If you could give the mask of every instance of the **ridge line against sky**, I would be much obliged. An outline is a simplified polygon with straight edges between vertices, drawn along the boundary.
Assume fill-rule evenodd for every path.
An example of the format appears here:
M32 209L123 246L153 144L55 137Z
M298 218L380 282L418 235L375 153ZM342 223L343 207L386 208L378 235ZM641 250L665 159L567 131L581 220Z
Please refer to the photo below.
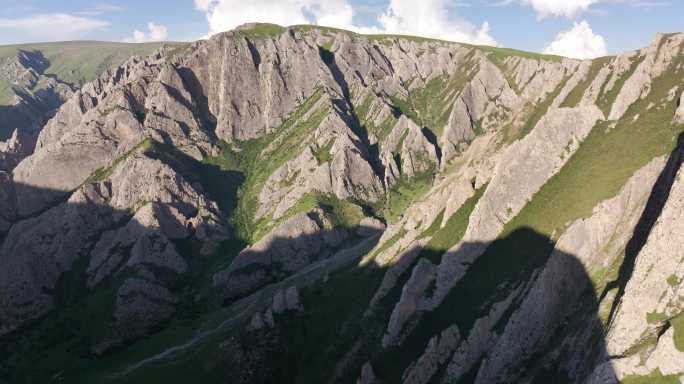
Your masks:
M0 0L0 44L88 39L132 42L173 41L190 41L228 30L247 22L268 22L284 25L304 24L309 23L341 28L361 33L384 33L422 36L476 44L501 46L578 58L592 58L639 48L647 45L656 32L684 31L684 1L680 0L247 0L126 0L102 2L87 0Z

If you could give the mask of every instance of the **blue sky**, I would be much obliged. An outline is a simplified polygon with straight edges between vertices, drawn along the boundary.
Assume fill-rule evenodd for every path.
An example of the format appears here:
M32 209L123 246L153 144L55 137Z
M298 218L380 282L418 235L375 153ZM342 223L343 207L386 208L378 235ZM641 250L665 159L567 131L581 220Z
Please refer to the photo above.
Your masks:
M139 42L161 40L185 41L199 39L249 21L273 22L284 25L309 22L355 30L364 33L392 33L420 35L481 44L496 45L532 51L553 53L583 58L616 53L647 46L656 32L684 31L684 1L680 0L247 0L123 0L115 1L61 0L0 0L0 44L85 39Z

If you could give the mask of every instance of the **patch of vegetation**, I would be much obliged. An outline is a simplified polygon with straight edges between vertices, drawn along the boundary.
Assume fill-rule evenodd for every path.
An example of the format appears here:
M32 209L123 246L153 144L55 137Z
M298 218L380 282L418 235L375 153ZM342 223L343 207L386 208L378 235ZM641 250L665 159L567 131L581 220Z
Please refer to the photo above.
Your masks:
M332 52L332 48L334 41L332 40L325 43L321 44L321 48L329 52Z
M318 383L330 381L336 373L343 375L342 382L351 382L365 360L366 351L360 350L351 356L347 369L337 372L333 369L359 340L366 337L380 337L382 329L363 322L362 317L370 299L381 282L384 271L374 266L358 267L353 265L331 274L325 281L321 281L300 290L301 303L306 310L299 312L287 312L276 317L277 327L255 331L235 330L218 333L192 348L192 352L173 359L159 361L136 370L122 377L105 376L149 356L152 351L162 351L169 345L177 345L180 340L184 340L192 329L173 324L176 333L158 334L130 346L132 356L116 353L100 360L96 369L86 366L81 376L65 375L65 378L78 377L78 382L91 383L109 382L114 383L142 383L157 382L180 383L199 380L208 383L228 381L235 381L249 370L252 378L266 382ZM235 353L239 351L243 359L238 359ZM197 323L192 323L191 327L196 327Z
M393 223L399 220L408 206L422 197L431 188L434 176L432 172L423 172L410 178L403 176L396 181L389 190L384 206L379 210L389 223Z
M374 132L379 142L382 142L385 138L389 136L393 128L397 124L397 119L390 115L382 122L380 126L375 129Z
M340 199L330 194L312 193L304 196L293 206L286 211L281 218L267 223L263 222L257 228L257 232L253 234L253 238L261 238L278 225L297 214L309 212L319 207L324 212L331 223L331 228L342 228L352 230L358 228L360 222L365 216L361 207L349 201Z
M284 322L279 322L279 326L283 331L279 340L280 350L268 356L275 371L269 377L275 382L320 383L333 381L334 370L357 343L369 338L380 339L383 329L380 325L363 321L363 315L373 295L382 281L383 270L371 265L365 267L350 267L330 276L328 281L302 290L302 302L307 311L290 315ZM351 355L347 366L338 373L344 377L340 382L353 382L369 353L362 348L358 352Z
M172 61L186 54L189 50L191 46L191 43L172 43L170 44L164 44L167 49L166 53L166 57L170 58Z
M443 40L432 38L416 36L396 34L371 34L369 35L363 35L370 41L374 41L378 42L382 44L390 44L394 40L400 39L414 42L419 43L432 43L451 44L455 43L451 41Z
M655 312L649 312L646 317L647 321L647 323L651 324L655 324L663 322L667 320L668 320L668 318L666 314Z
M454 88L462 88L457 91L458 93L464 87L466 82L464 78L460 78L465 81L453 85L445 76L437 76L428 81L424 88L418 90L411 94L412 102L418 112L420 118L419 122L424 126L431 130L439 137L447 123L453 103L450 103L451 99L449 95L454 93Z
M397 122L397 118L390 114L377 126L373 123L381 110L378 108L372 109L380 103L376 96L372 94L367 94L360 104L354 106L354 111L359 120L360 125L365 128L367 132L372 133L376 138L380 145L389 134Z
M11 101L15 94L11 84L3 79L0 79L0 106L7 105L9 105Z
M671 287L675 287L679 285L680 281L676 275L675 274L671 274L666 280L669 286L670 285Z
M392 246L398 241L406 234L406 229L402 228L389 239L383 242L381 246L376 248L373 252L370 257L371 260L377 256L384 252Z
M611 263L608 267L603 267L599 268L593 272L590 278L594 287L595 291L600 294L607 286L607 284L615 279L619 276L619 270L624 260L624 248L618 252L613 259ZM608 250L608 247L603 248Z
M607 118L618 95L625 83L634 73L639 65L642 63L646 56L647 55L642 55L632 61L630 69L619 77L610 90L605 90L610 80L606 80L602 87L596 102L597 105Z
M490 62L494 64L500 71L503 75L507 83L516 94L520 95L522 90L517 83L511 74L511 71L515 68L509 68L506 60L511 56L507 55L498 55L490 52L488 56ZM532 77L536 76L536 74Z
M436 231L420 254L420 257L424 257L436 264L440 263L442 254L455 245L460 242L468 226L470 216L475 207L486 190L487 184L475 191L474 195L467 199L459 209L450 217L442 228Z
M272 173L289 160L297 156L306 144L307 139L329 113L329 108L325 107L313 110L325 92L320 87L288 117L279 129L258 139L239 142L233 146L223 143L221 152L218 156L206 159L207 163L214 164L225 170L235 170L244 173L246 177L245 181L238 192L238 204L235 214L232 219L238 237L248 243L254 243L259 237L255 234L263 234L265 227L271 223L269 216L256 221L255 216L258 205L258 196L264 184Z
M679 351L684 352L684 311L670 320L670 324L674 331L674 342L675 346Z
M201 323L197 320L188 318L182 315L173 320L162 330L147 338L142 339L128 346L124 350L114 351L103 356L93 357L83 359L77 369L69 367L58 370L58 378L64 382L75 382L87 384L106 383L148 383L152 382L183 383L198 379L204 382L219 382L224 379L229 368L221 364L226 361L221 355L220 344L230 336L218 335L215 339L201 345L189 355L177 360L170 361L161 361L136 370L124 376L115 376L123 369L154 354L162 352L170 345L177 345L190 338L198 329ZM46 380L36 382L52 382L55 377L46 377Z
M354 105L354 111L358 118L361 123L365 124L370 117L369 114L371 111L371 107L375 99L374 94L368 92L359 105Z
M321 147L314 151L314 155L319 165L332 161L333 156L332 155L331 150L334 143L334 139L330 139L325 145Z
M496 47L477 45L463 44L463 45L475 48L490 53L493 57L502 62L508 57L520 57L526 59L549 61L555 62L559 62L564 58L560 56L544 54L524 51L508 48Z
M288 29L279 25L268 23L256 23L253 27L246 29L240 29L235 31L238 35L256 39L261 38L268 38L272 37L277 36L283 33Z
M560 105L560 107L577 107L581 101L582 98L591 84L594 80L601 69L613 59L613 57L604 57L593 60L586 76L581 80L578 83L568 95L564 101Z
M313 30L317 30L322 31L325 35L331 35L337 33L342 33L350 35L356 35L356 33L347 30L331 27L316 25L302 24L304 25L295 25L288 28L290 28L304 32L308 32Z
M90 176L84 183L86 184L91 183L95 183L103 181L109 178L115 169L131 155L138 152L143 152L150 149L153 145L154 140L146 138L134 147L115 160L110 167L103 167L99 168L93 172Z
M72 271L61 277L55 292L60 298L60 311L51 312L38 322L31 326L4 337L0 352L3 358L0 362L0 380L4 379L16 384L49 382L53 381L56 374L93 360L95 356L90 351L91 345L106 335L114 308L118 288L129 274L122 275L91 290L86 288L85 281L88 258L82 257L77 260Z
M409 118L415 122L419 122L417 112L414 110L409 101L404 100L396 96L389 96L390 100L393 106L395 106L401 113Z
M668 375L666 376L661 373L659 369L657 369L646 376L631 375L627 376L622 379L621 384L680 384L679 375Z
M441 137L452 110L455 99L472 79L477 72L476 64L466 59L466 63L450 76L442 75L431 78L424 87L410 90L407 101L395 96L390 96L391 103L403 114L420 126L429 130L437 137Z
M630 107L623 118L613 128L609 122L600 122L595 126L563 168L547 182L511 223L517 226L528 226L549 237L562 233L567 225L580 218L585 218L590 216L594 207L600 202L616 195L629 178L639 169L656 157L668 154L675 148L677 135L682 132L682 126L677 127L670 125L676 106L674 102L664 106L647 110L648 104L655 100L659 100L666 96L672 84L683 81L681 74L677 75L672 71L668 71L665 75L655 80L650 95ZM593 188L583 188L589 184Z
M417 239L420 239L432 236L435 233L440 229L442 224L445 211L443 208L435 218L428 228L419 235Z

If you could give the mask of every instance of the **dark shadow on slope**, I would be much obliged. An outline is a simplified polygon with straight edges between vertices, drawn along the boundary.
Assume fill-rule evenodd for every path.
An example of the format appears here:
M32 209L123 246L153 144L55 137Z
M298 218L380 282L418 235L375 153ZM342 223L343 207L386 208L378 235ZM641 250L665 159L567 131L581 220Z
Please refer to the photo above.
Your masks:
M460 258L463 251L479 249L485 252L473 262L464 264L466 271L434 310L418 311L407 320L400 335L401 345L377 351L371 361L376 374L384 383L402 382L410 365L418 360L432 338L454 325L458 327L461 341L447 349L449 355L437 361L432 370L425 368L431 383L437 383L449 376L456 383L482 382L487 383L523 382L556 383L583 382L605 354L604 330L598 315L598 302L590 278L579 260L574 256L555 249L553 241L529 228L521 228L492 243L463 243L454 254L446 254L444 258ZM447 368L458 353L460 346L470 353L458 365ZM505 369L496 366L496 359L510 352L507 361L510 365ZM575 372L579 377L571 377L570 367L578 361L579 371ZM431 250L423 254L435 260L436 253ZM563 345L577 335L578 342ZM434 282L427 292L434 293ZM479 347L484 353L477 353Z
M355 266L358 256L337 259L339 252L310 252L309 267L267 279L271 286L258 285L224 309L208 306L206 286L217 266L231 258L221 253L204 260L191 247L180 253L190 267L184 274L152 263L128 264L134 253L134 246L113 247L110 257L121 257L115 272L94 288L86 286L87 269L101 232L132 226L132 231L144 236L155 231L131 221L132 212L116 212L109 206L92 203L74 204L66 203L45 212L29 224L33 230L25 235L46 240L47 231L64 226L41 222L57 209L51 220L85 220L78 229L94 235L81 250L54 287L44 292L53 296L60 309L2 338L1 378L18 383L44 382L56 374L68 382L77 378L82 382L146 382L152 381L181 382L195 377L209 383L224 381L254 383L286 383L355 382L364 363L370 361L378 377L389 383L400 382L405 369L420 357L430 339L450 326L457 325L464 341L473 333L474 324L517 287L526 294L518 296L484 327L500 338L464 366L460 383L492 373L492 359L484 359L506 340L529 353L514 364L515 369L489 382L510 382L510 377L535 379L539 382L567 382L567 356L582 356L586 373L605 352L602 326L596 314L598 307L589 278L576 257L555 250L552 240L524 227L491 244L477 243L463 244L463 248L487 248L470 266L436 310L422 312L408 321L401 347L385 349L380 347L390 313L364 314L386 271L373 264ZM110 328L118 291L128 278L149 279L151 275L178 298L173 315L143 329L149 340L138 340L140 335L114 345L101 355L92 354L93 341ZM253 331L242 330L254 312L269 308L272 294L293 285L302 287L303 312L287 312L276 319L276 327ZM297 244L324 242L325 237L335 235L324 231L293 238L274 238L261 253L302 249ZM197 171L182 155L157 148L149 154L171 165L183 176ZM109 376L171 347L180 345L196 336L197 343L135 369L121 378ZM590 334L581 343L569 344L558 354L548 353L561 343L557 337L575 333ZM217 310L224 327L202 328L206 318ZM539 291L549 302L527 304L523 297ZM199 244L195 231L173 243L180 252L179 242ZM332 251L342 251L353 243L354 237L344 237ZM447 363L443 361L432 374L433 381L447 373ZM21 235L22 228L15 225L6 242ZM4 248L0 256L7 267L8 256ZM437 261L434 249L425 254ZM483 342L485 338L474 338L469 344ZM92 186L107 187L106 180ZM514 326L524 327L512 333Z
M644 246L667 201L679 170L684 160L684 133L678 137L677 145L670 155L665 167L659 176L650 194L645 207L630 239L625 248L624 260L620 267L617 279L609 283L601 294L601 301L612 290L617 288L618 290L610 310L609 323L613 320L628 282L633 274L637 257Z
M19 130L20 134L27 136L37 136L40 129L54 114L56 110L62 103L58 96L48 90L32 95L17 90L17 94L22 98L21 102L15 105L0 105L0 141L5 141L10 138L12 134L15 130ZM33 148L35 139L32 141L27 141L28 147Z
M108 202L112 186L106 178L89 180L82 188L87 198L75 202L65 199L29 218L11 217L12 227L0 237L0 262L4 269L0 276L3 291L13 281L20 290L0 299L0 328L13 327L7 314L22 305L23 297L41 297L53 302L55 309L20 324L18 328L0 337L0 382L25 383L61 381L66 382L102 382L105 372L83 371L86 367L111 367L112 362L127 361L129 352L144 357L141 351L149 350L150 354L181 339L178 334L194 334L207 316L222 310L217 299L223 294L211 285L213 274L232 261L246 244L227 240L211 255L200 254L204 237L214 227L195 227L191 219L174 226L166 206L174 207L188 219L199 213L194 206L173 201L155 207L160 217L165 217L160 228L143 225L134 218L135 211L113 209ZM244 178L242 174L199 162L170 146L156 142L142 152L145 156L162 161L197 188L218 203L224 218L228 217L236 205L237 189ZM354 227L344 229L348 236L340 237L338 231L328 230L295 238L275 238L271 247L279 251L288 247L298 250L297 244L321 241L337 236L338 240L328 253L312 253L310 263L320 263L327 273L346 266L358 257L336 261L336 253L363 241L378 240L377 228ZM133 311L119 323L115 317L117 302L129 302ZM140 291L121 292L131 281L153 285ZM0 193L8 201L0 201L0 207L16 207L15 193ZM265 283L275 283L290 276L296 278L300 270L288 275L276 274ZM167 290L175 298L171 301L155 294L159 290ZM234 320L243 324L257 305ZM93 285L88 283L104 268L111 268ZM165 251L169 248L178 253L178 260ZM148 348L148 338L160 341ZM15 188L13 184L0 184L2 189ZM314 275L319 271L313 267L305 275ZM23 192L38 188L22 185ZM149 309L150 313L136 312L136 308ZM184 270L177 269L178 263L186 265ZM41 282L40 286L32 287L34 281ZM105 258L95 262L99 254Z
M49 60L43 55L43 53L37 50L27 50L19 49L17 57L19 61L24 67L33 69L37 74L43 74L46 69L49 68L50 64Z
M26 140L25 145L28 150L32 151L39 131L48 119L52 117L63 101L52 87L38 90L34 89L38 83L33 82L25 85L29 88L25 90L16 87L12 87L14 91L22 100L16 105L0 105L0 141L6 141L17 128L22 136L35 136L32 140ZM48 77L73 89L72 85L63 82L52 75L47 75L43 73L51 64L43 55L41 51L18 50L17 59L24 67L32 69L36 74Z
M201 116L203 120L202 124L205 129L205 132L210 133L214 139L217 139L215 132L217 121L215 115L210 110L207 96L208 92L203 88L202 84L195 74L190 68L184 67L177 67L177 71L181 77L185 87L190 93L197 106L198 111L197 116Z
M378 229L362 227L345 228L341 227L326 229L323 223L326 219L317 211L303 213L321 228L312 233L305 233L293 238L282 235L268 236L238 254L228 267L215 275L215 282L221 290L224 305L228 305L266 286L288 278L308 269L313 265L331 260L347 249L367 239L373 239L378 240L381 233ZM341 265L349 262L348 258L340 258ZM300 229L305 232L311 230L304 228ZM358 260L358 255L352 258Z
M439 146L438 139L432 130L426 127L424 127L421 131L430 144L434 146L436 152L438 165L439 164L441 164L442 154L441 148Z
M352 265L317 280L301 290L303 309L276 316L275 326L251 330L224 332L191 353L150 366L145 371L129 377L130 382L142 382L143 378L171 380L191 377L193 367L213 361L212 368L200 375L205 382L258 383L355 383L363 364L369 361L380 383L400 383L407 368L421 356L430 339L454 324L458 325L462 338L449 352L447 359L425 367L430 382L438 383L446 377L448 363L466 343L473 356L454 372L456 382L509 383L514 382L555 383L583 382L605 354L604 331L597 314L598 306L591 282L581 262L572 255L556 250L549 238L525 227L493 243L466 243L465 248L487 248L486 252L471 265L467 273L435 311L421 313L410 320L402 346L386 349L380 347L389 314L376 312L371 317L363 314L387 270L372 263L364 266ZM496 304L502 302L515 288L520 288L519 295L510 298L510 305L501 308L486 324L473 328L477 319L491 313ZM510 353L506 370L496 369L494 355ZM483 353L477 354L478 344L482 344ZM579 369L573 378L570 367ZM486 332L477 336L475 329Z
M245 179L244 173L233 170L223 170L218 166L201 162L191 157L169 144L155 144L151 150L146 152L147 157L161 160L164 163L170 166L185 178L190 181L199 183L211 199L217 203L223 215L226 219L232 216L237 206L238 194L239 187L244 183Z
M181 366L187 369L211 359L217 360L215 371L228 376L216 375L231 382L258 383L355 383L363 365L369 361L379 383L400 383L408 379L404 375L426 349L430 340L452 325L458 326L462 339L448 350L448 357L426 365L426 382L439 383L450 374L456 383L509 383L513 382L556 383L583 382L605 355L604 328L598 316L598 303L589 277L582 264L575 256L556 250L551 239L528 228L522 228L492 243L465 243L462 247L487 249L485 253L470 265L467 272L435 311L421 311L407 322L401 346L384 349L381 344L392 307L378 306L370 316L365 313L387 270L372 263L362 266L351 266L326 276L301 291L303 310L288 312L276 318L274 327L228 333L207 345L224 345L221 356L212 355L212 349L202 348L182 359L159 364L148 371L152 376L139 375L134 378L153 377L157 380L172 380L171 370ZM447 368L449 362L458 355L459 346L473 353L457 370ZM485 324L475 325L480 318L492 313L492 308L507 299L511 302L502 308ZM509 352L507 369L497 369L495 357ZM514 289L519 289L518 294L507 298ZM606 378L614 377L614 373L605 372Z
M261 63L261 56L258 50L250 39L246 38L245 40L249 50L256 70L258 71L259 68Z
M14 382L33 382L29 379L18 381L21 376L13 376L10 368L47 361L48 350L59 356L65 354L88 360L95 358L92 353L121 348L146 334L160 331L170 320L195 318L197 310L207 305L192 295L202 292L204 282L209 281L212 265L231 257L239 251L234 240L222 241L210 257L200 254L200 248L215 229L215 224L209 223L196 227L192 218L200 213L193 205L172 201L151 206L162 226L149 228L136 220L133 211L116 209L107 204L111 188L110 182L106 178L87 182L79 189L85 192L85 200L68 201L67 196L28 218L20 218L16 212L16 187L25 193L43 190L31 186L3 183L0 204L3 210L2 219L14 223L9 229L0 234L0 262L4 269L0 278L5 295L0 303L0 328L4 333L18 325L12 320L19 312L19 328L1 337L0 378L7 375ZM199 162L172 147L157 143L143 152L147 157L160 160L171 167L189 183L215 201L224 214L229 215L236 206L237 189L244 178L241 174ZM155 287L148 298L154 322L143 317L132 322L124 321L131 329L112 323L116 300L128 300L131 296L121 296L120 288L132 279L136 282L149 281ZM23 297L32 297L54 303L59 310L43 314L29 311L23 314L21 307L31 305ZM155 289L166 290L176 297L171 301L154 294ZM181 212L183 222L175 222L169 206ZM105 277L92 285L87 281L103 271ZM38 377L48 372L31 372ZM169 318L169 311L177 313Z

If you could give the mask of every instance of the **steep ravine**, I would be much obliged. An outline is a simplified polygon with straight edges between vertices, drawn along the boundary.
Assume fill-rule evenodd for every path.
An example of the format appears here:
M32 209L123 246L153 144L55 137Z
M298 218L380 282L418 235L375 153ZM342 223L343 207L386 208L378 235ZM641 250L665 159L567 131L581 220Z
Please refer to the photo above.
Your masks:
M649 47L625 54L588 61L410 37L366 36L323 27L253 24L175 49L163 49L147 57L134 57L69 93L39 132L26 158L0 175L0 383L66 382L99 383L175 382L258 383L587 383L679 382L684 375L684 266L679 244L684 241L681 96L684 91L684 34L658 35Z

